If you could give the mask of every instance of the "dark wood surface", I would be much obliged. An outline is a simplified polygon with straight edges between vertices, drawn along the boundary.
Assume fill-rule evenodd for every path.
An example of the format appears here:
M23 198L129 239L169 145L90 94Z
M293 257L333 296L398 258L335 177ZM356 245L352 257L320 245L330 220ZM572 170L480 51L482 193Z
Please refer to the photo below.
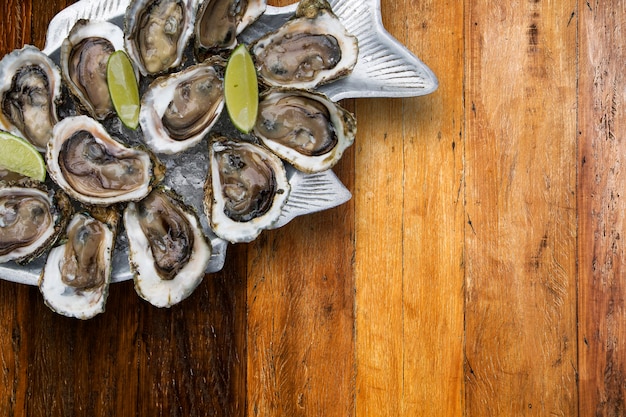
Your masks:
M432 68L441 82L438 92L419 98L351 100L343 103L358 115L358 140L334 170L352 192L354 199L338 208L296 219L281 229L264 233L252 244L230 245L224 271L208 276L190 298L169 310L156 309L137 297L131 283L113 284L105 313L87 322L66 319L49 311L36 288L0 281L0 416L446 416L622 416L626 414L625 212L626 96L626 1L614 0L606 2L529 0L510 2L483 0L380 0L386 29ZM28 42L43 47L47 22L71 0L22 0L0 4L0 50L3 54ZM271 5L286 5L288 0L272 0Z

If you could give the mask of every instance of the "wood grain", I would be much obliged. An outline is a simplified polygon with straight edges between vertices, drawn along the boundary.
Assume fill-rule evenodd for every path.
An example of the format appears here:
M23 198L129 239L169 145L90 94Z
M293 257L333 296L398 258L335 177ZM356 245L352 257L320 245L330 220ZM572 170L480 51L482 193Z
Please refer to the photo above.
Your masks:
M342 103L357 114L358 140L334 170L353 195L349 204L297 219L281 229L264 233L254 244L230 245L224 270L207 278L190 298L172 309L158 310L138 298L130 282L112 286L106 313L85 323L52 314L36 288L0 281L0 416L433 416L462 417L546 415L581 416L620 416L625 414L626 343L624 222L626 180L622 168L625 92L626 2L519 0L507 3L490 0L381 0L382 17L388 31L430 66L439 78L440 88L429 96L405 99L358 99ZM72 0L9 0L0 5L0 55L29 42L42 48L49 20ZM291 0L270 0L277 7Z
M463 204L462 197L463 107L462 98L463 20L462 8L455 1L440 5L433 2L396 1L383 4L383 22L389 31L429 64L440 77L440 88L434 95L412 99L358 100L357 115L378 113L376 118L360 117L357 148L355 197L357 226L356 235L358 392L357 397L357 415L455 416L462 413L463 325ZM450 53L438 54L442 49Z
M578 253L580 277L579 284L579 305L580 331L578 339L580 354L580 415L609 416L620 416L626 413L625 397L626 361L623 351L623 344L626 339L626 313L624 308L626 260L623 239L626 228L624 193L626 189L626 176L622 168L625 145L624 130L626 126L626 119L624 115L626 80L623 69L625 57L623 31L626 27L626 5L622 2L609 5L580 2L580 72L579 87L581 92L579 108L579 149L578 156L579 178L579 246Z
M537 0L506 3L479 0L468 3L466 27L467 57L465 169L467 226L465 230L466 270L466 410L469 415L575 415L577 411L576 284L576 163L576 23L571 17L576 11L576 1L554 3Z
M402 416L459 416L463 414L464 364L464 341L462 336L464 329L464 260L463 155L465 144L463 121L463 41L462 36L464 24L462 1L434 1L406 2L406 38L401 38L403 43L430 66L439 77L440 87L436 93L423 97L403 100L404 183L403 224L403 282L404 405Z
M354 211L352 202L330 211L296 219L289 225L266 234L250 245L248 262L247 393L248 416L349 416L354 414L354 383L355 379L354 276L352 263ZM341 181L351 190L353 182L353 155L350 149L335 170ZM271 1L272 5L281 6L293 3L289 1Z

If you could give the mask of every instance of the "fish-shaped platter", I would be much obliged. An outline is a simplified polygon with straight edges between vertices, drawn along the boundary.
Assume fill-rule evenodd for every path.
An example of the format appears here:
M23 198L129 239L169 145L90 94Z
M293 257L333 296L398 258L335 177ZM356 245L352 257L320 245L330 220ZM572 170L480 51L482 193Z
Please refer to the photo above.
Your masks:
M438 81L430 69L384 29L381 17L380 0L329 0L332 9L348 31L358 39L358 59L351 73L346 77L320 86L316 89L335 102L351 98L392 97L412 97L430 94L438 88ZM229 242L216 236L203 212L203 193L209 157L206 137L199 144L187 151L174 155L158 156L166 167L165 185L173 189L190 205L194 207L199 215L203 230L211 242L213 250L206 272L216 272L223 268ZM335 207L351 199L351 194L330 169L315 173L304 173L285 162L287 175L291 190L278 220L271 228L281 227L296 217ZM129 0L81 0L57 14L49 25L44 53L58 64L62 44L76 22L82 19L110 21L122 28ZM240 42L251 44L264 35L281 27L295 14L297 3L286 7L267 6L263 15L238 36ZM40 273L45 263L45 255L24 266L10 262L0 265L0 279L37 286ZM124 233L119 233L113 258L112 283L132 279L128 258L129 244ZM107 130L120 133L131 143L141 143L141 131L132 131L124 127L116 117L103 122ZM224 111L214 129L221 133L236 137L246 136L233 127ZM73 116L77 111L71 107L61 110L62 116Z

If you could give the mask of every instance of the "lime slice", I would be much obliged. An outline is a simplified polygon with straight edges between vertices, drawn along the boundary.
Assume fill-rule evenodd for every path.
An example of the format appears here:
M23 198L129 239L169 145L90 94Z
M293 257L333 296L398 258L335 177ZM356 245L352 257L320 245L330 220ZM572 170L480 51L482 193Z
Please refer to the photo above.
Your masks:
M241 43L233 52L228 61L225 73L224 85L225 103L230 117L235 127L244 133L247 133L251 131L256 121L258 108L258 84L256 70L251 57L245 45Z
M46 177L46 167L42 155L38 152L34 146L25 140L6 132L0 132L0 166L11 171L40 181L44 181Z
M133 66L125 52L120 49L111 54L108 61L107 70L107 80L112 102L116 112L122 123L131 129L136 129L138 125L140 104L138 85Z

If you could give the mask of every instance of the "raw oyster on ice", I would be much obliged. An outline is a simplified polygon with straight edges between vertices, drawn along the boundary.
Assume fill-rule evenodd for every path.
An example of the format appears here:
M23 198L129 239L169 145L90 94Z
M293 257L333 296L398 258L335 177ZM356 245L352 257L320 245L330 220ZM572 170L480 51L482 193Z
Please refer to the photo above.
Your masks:
M224 94L223 83L224 67L221 59L209 59L203 63L192 66L180 72L158 78L153 82L143 96L139 119L146 143L154 152L170 154L177 153L195 145L205 136L217 121L224 105Z
M96 209L93 213L81 212L75 214L66 229L66 237L62 244L53 248L49 254L39 281L39 288L46 304L55 312L69 317L88 319L104 311L111 277L111 261L116 235L119 213L116 208Z
M80 105L93 117L98 120L102 120L115 112L109 93L107 81L107 65L109 57L113 52L124 48L124 35L122 30L113 23L101 21L92 21L81 19L74 25L67 38L63 42L61 47L60 62L63 78L70 91L78 100Z
M333 14L330 4L325 0L302 0L299 4L294 18L275 31L267 34L255 42L251 49L260 76L270 85L304 89L311 89L349 74L356 64L358 56L358 39L349 33L338 18Z
M268 150L256 144L215 136L209 144L209 171L206 182L204 206L206 214L216 235L232 243L253 241L264 229L270 228L279 218L290 191L290 187L282 161Z
M129 203L124 212L124 223L128 237L130 266L134 275L135 289L140 296L157 307L171 307L189 296L202 280L212 252L211 245L205 236L197 216L193 209L183 203L181 198L170 190L157 188L141 201Z
M124 27L126 50L143 75L153 75L162 73L176 67L182 63L184 50L193 31L196 4L195 0L133 0L126 11Z
M261 97L257 121L253 131L255 135L262 140L263 144L284 160L288 161L300 171L311 173L323 171L333 167L340 159L343 153L354 141L356 133L356 119L351 113L322 94L300 90L272 89Z
M42 52L34 46L26 45L23 49L16 50L4 56L0 62L0 127L31 142L38 150L43 151L52 135L52 130L58 119L56 106L61 96L61 74L56 65Z
M17 184L0 183L0 263L15 261L21 264L27 263L40 255L50 247L56 240L65 227L72 209L70 201L62 191L52 191L40 183L32 181Z
M83 203L93 205L109 205L114 203L139 200L149 194L154 181L160 181L158 161L154 160L149 152L139 149L131 148L112 138L100 123L87 116L76 116L64 119L55 126L53 138L48 144L46 161L51 178L72 197Z
M195 24L195 47L198 55L202 57L208 51L223 49L233 49L237 43L237 36L248 26L261 16L266 8L266 0L203 0L198 8Z

